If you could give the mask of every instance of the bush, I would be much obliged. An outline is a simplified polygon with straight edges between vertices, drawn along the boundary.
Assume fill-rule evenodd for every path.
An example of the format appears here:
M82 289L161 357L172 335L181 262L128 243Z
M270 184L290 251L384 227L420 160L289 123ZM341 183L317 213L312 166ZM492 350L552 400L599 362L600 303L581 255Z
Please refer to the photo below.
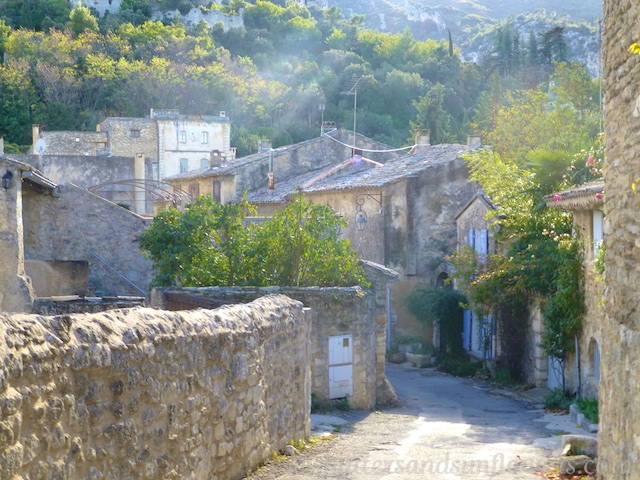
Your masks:
M437 367L439 371L460 377L474 377L482 367L477 362L473 362L468 358L464 356L456 356L454 357L445 357L440 360Z
M556 412L560 411L564 412L568 412L571 404L573 403L574 397L570 392L562 388L558 387L550 391L544 396L543 405L545 409Z
M575 401L580 411L590 422L594 423L598 423L599 419L598 398L594 397L595 398L580 398Z

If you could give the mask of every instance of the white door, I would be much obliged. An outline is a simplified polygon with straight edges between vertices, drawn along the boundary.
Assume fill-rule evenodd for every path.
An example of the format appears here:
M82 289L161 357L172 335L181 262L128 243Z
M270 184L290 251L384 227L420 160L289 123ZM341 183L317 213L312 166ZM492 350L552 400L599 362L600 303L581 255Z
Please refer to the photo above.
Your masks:
M353 395L353 342L352 335L342 335L329 337L329 399L341 398Z

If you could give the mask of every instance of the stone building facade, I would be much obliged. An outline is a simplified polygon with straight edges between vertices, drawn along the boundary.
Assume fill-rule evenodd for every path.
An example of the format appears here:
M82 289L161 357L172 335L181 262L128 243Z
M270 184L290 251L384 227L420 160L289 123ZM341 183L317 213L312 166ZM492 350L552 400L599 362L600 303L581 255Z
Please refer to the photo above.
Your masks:
M0 192L4 200L0 212L0 253L6 259L0 272L0 311L29 311L36 297L74 295L144 295L153 277L151 261L143 257L136 239L151 221L74 185L59 185L43 176L30 165L9 159L0 157L0 171L11 180Z
M547 206L572 212L574 230L580 234L584 247L585 303L585 311L582 322L582 327L578 340L576 352L569 355L564 364L565 387L583 397L597 397L600 383L600 352L602 344L602 331L605 311L602 305L604 294L604 283L594 268L594 263L603 242L604 204L604 185L599 182L579 186L552 196L546 198Z
M143 308L117 310L95 314L48 316L0 313L0 443L0 479L154 478L235 480L241 478L291 441L310 436L310 322L301 303L279 295L247 304L192 312L166 312Z
M235 159L235 149L230 146L230 121L222 111L219 116L197 115L183 115L174 110L152 110L147 118L109 118L97 126L97 132L47 131L36 124L33 128L33 145L28 160L39 170L59 173L67 168L65 182L76 181L84 186L93 187L103 183L112 185L100 192L106 197L123 201L139 213L153 213L153 198L174 198L161 189L160 183L166 177L197 170L208 168L214 159L223 163ZM102 168L101 173L92 181L89 172L94 165ZM79 158L84 157L84 161L72 168Z
M56 196L43 195L32 189L24 188L23 195L24 255L27 260L47 263L52 267L58 262L84 262L88 265L87 291L81 293L91 295L143 295L153 278L152 264L149 259L144 258L137 243L137 238L149 224L149 220L103 199L81 188L71 185L59 185L56 190Z
M604 101L606 152L604 174L606 198L604 212L605 315L602 332L601 359L601 378L599 391L600 421L598 448L598 477L606 480L638 478L637 466L640 462L640 403L638 399L640 388L640 311L638 307L638 291L640 284L640 263L638 257L640 222L640 196L633 193L632 184L640 175L640 141L638 137L640 118L636 115L640 93L640 57L629 52L628 47L638 40L640 28L640 4L632 0L604 0L603 56Z
M281 204L284 197L298 188L301 174L312 178L324 168L331 168L353 156L353 150L347 145L353 142L353 133L340 129L319 137L295 144L274 149L267 148L255 154L228 161L216 155L212 156L210 165L206 168L169 177L165 180L176 189L196 195L211 195L222 203L232 202L240 198L245 191L249 193L263 190L268 187L269 171L273 172L274 183L278 185L278 191L266 194L274 205ZM357 134L357 146L364 149L389 150L388 146ZM397 153L386 152L382 153L366 153L371 159L381 163L396 157ZM262 206L261 213L269 215L274 211ZM163 208L167 204L162 204L157 208Z

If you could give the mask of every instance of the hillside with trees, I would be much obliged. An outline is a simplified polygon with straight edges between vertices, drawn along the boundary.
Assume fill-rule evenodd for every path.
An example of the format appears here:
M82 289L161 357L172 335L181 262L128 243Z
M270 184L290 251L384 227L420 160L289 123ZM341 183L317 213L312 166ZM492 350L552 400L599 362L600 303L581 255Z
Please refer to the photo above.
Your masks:
M200 8L217 9L232 14L242 12L244 27L225 29L222 24L185 25L178 20L161 22L149 20L158 8L190 10L191 2L124 0L119 11L101 16L83 7L72 9L65 0L49 0L31 5L23 1L5 0L0 21L0 49L5 59L0 69L0 133L4 135L8 152L31 144L31 124L43 124L50 130L94 130L97 123L110 116L146 116L151 108L173 108L187 114L212 114L224 109L232 122L232 144L241 156L256 151L258 138L270 138L276 146L300 141L319 135L321 118L348 128L353 125L354 96L346 93L358 78L357 128L360 133L397 147L411 142L414 128L431 128L433 142L463 142L468 134L487 128L487 111L505 103L504 90L541 87L545 92L551 74L572 58L566 48L566 33L560 28L522 39L509 22L502 25L491 39L489 52L481 63L464 61L454 38L418 40L408 28L399 33L386 33L366 28L363 15L346 15L336 7L320 10L289 2L286 6L261 0L250 3L240 0ZM570 68L583 69L578 63Z

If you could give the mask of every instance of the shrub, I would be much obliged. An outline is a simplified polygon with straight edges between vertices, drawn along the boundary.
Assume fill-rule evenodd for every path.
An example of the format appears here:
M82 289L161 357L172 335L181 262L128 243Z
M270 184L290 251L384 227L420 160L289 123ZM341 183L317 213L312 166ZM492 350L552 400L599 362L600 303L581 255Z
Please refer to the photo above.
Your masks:
M558 387L548 392L544 397L543 401L543 405L546 410L555 411L559 411L568 412L570 406L573 402L574 396L568 391L562 388Z
M580 411L587 419L593 423L599 423L598 397L592 398L579 398L575 401Z
M446 356L438 364L437 368L439 371L460 377L472 377L476 375L481 368L481 366L477 363L472 361L464 356Z

